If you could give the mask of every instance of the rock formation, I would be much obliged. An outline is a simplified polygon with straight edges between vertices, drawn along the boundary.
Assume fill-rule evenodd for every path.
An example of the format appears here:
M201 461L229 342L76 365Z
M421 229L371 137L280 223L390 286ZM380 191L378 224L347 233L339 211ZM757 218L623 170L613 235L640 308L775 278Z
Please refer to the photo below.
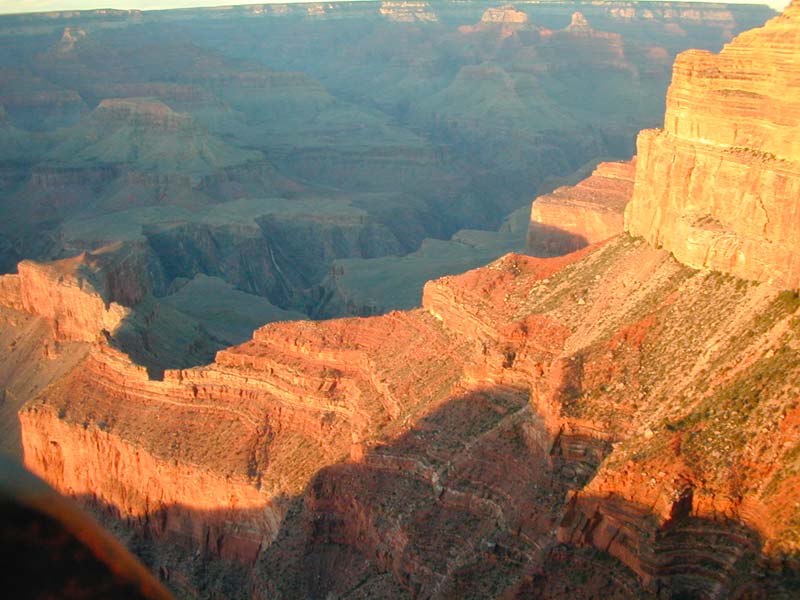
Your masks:
M471 580L487 551L496 557L486 579L511 594L556 553L587 545L614 556L611 590L707 590L710 597L727 597L741 584L784 593L783 562L794 551L793 524L797 510L786 498L800 481L789 457L797 443L792 393L800 359L785 341L794 335L796 300L765 285L748 286L712 273L698 275L663 252L624 236L556 260L510 255L484 268L427 284L421 310L364 319L272 324L256 332L251 342L220 352L208 367L166 372L163 381L152 381L125 357L101 348L27 405L20 415L26 464L60 489L108 507L158 540L173 540L249 567L248 588L287 597L324 591L346 593L353 574L323 566L345 562L348 551L364 558L370 585L389 585L378 573L389 571L397 589L434 596L478 593ZM435 522L456 554L448 559L426 541ZM710 545L716 558L699 571L686 571ZM160 553L157 560L175 574L193 568ZM771 574L767 584L736 575L746 563L751 573ZM740 394L749 380L758 382L758 396ZM777 369L788 375L782 380L758 378ZM304 549L313 548L322 563L311 563ZM507 466L501 474L487 465L498 460ZM709 419L710 406L724 418Z
M562 68L568 69L565 52L579 56L581 61L598 66L605 69L611 66L631 70L634 66L625 58L625 46L622 36L618 33L594 30L587 19L581 12L574 12L571 18L570 24L560 30L543 32L543 42L547 45L548 49L558 60L553 61Z
M800 193L800 94L796 82L800 69L797 58L800 53L800 4L795 0L783 15L768 22L766 26L740 35L717 55L691 50L678 56L668 96L663 130L642 131L637 142L638 158L634 198L626 212L626 229L674 253L678 259L694 267L714 269L748 279L771 280L783 288L800 288L800 264L797 260L800 238L797 197Z
M80 28L66 27L57 48L58 51L64 53L72 51L76 43L82 38L86 37L86 31Z
M633 194L635 161L623 163L600 163L591 175L574 186L563 186L550 193L535 199L532 205L527 245L528 251L537 256L552 256L566 254L588 245L605 240L622 232L624 211Z
M678 61L665 132L642 134L626 226L652 243L623 233L554 259L508 254L484 267L426 283L420 309L374 317L267 324L243 344L219 351L210 364L167 369L159 379L101 335L115 298L133 294L92 253L45 267L24 263L19 275L0 280L9 313L41 304L39 315L80 339L97 339L19 412L25 462L34 472L117 523L169 585L186 597L603 598L790 599L798 591L800 411L796 402L800 382L800 297L785 287L795 263L768 263L781 277L748 281L691 263L694 239L668 227L699 210L750 241L778 240L791 249L795 155L792 113L743 114L745 127L706 133L706 120L693 119L695 109L723 125L729 122L713 106L715 74L741 86L717 95L739 107L770 108L765 97L786 83L780 75L768 90L761 73L782 72L791 80L799 28L796 0L785 16L729 45L719 59L697 52ZM620 209L630 191L632 164L603 164L585 182L543 198L540 223L560 223L572 237L599 239L619 228ZM139 318L143 355L153 357L160 325L152 299L145 295L130 314ZM721 196L725 181L750 182L738 205ZM720 167L712 188L703 165L680 171L684 162L707 160ZM481 65L470 72L505 83L507 71ZM744 140L764 145L745 161L735 149ZM759 199L770 220L758 222L745 209ZM78 314L69 303L83 300L92 311ZM186 334L183 345L196 349L202 342ZM743 244L742 265L761 264L748 255ZM681 83L686 68L699 88ZM583 211L571 224L568 206ZM673 173L657 170L674 162Z
M701 39L714 49L721 43L716 19L695 21L682 39L657 28L641 33L640 23L628 26L608 17L604 7L586 5L568 28L575 6L530 4L491 9L470 36L459 33L459 25L478 22L487 7L472 3L391 2L371 4L321 3L290 5L258 5L166 13L102 11L2 17L0 32L14 55L0 73L0 206L0 271L13 272L19 260L51 261L121 241L152 242L168 282L203 275L219 278L247 293L262 295L278 307L313 315L334 260L391 257L415 252L427 237L445 241L461 229L500 227L504 216L528 203L532 190L545 189L547 180L566 177L599 156L624 157L632 155L635 132L657 122L673 53ZM241 201L264 208L243 227L237 217ZM641 51L642 38L664 50L661 54ZM589 90L598 98L589 111L581 104ZM287 206L311 207L302 219ZM405 303L380 304L380 310L412 305ZM349 311L353 303L328 304ZM203 222L213 208L215 224ZM207 44L183 43L201 37Z
M23 261L17 266L18 274L0 276L0 304L45 318L53 325L55 338L60 341L79 341L94 342L106 335L113 335L130 315L130 307L140 302L149 291L154 279L145 255L133 246L115 245L67 259L46 263Z
M27 312L45 317L53 322L56 338L62 340L83 341L96 342L103 332L114 333L128 315L128 311L122 306L116 303L108 303L86 279L80 268L80 263L86 258L82 255L76 258L43 265L28 261L21 262L18 267L19 275L3 276L9 279L16 279L19 287L22 308Z
M85 494L116 508L123 516L147 521L162 513L164 533L180 533L220 551L223 537L237 556L255 560L260 548L273 540L286 509L285 495L300 494L312 475L324 465L363 452L362 445L389 424L393 427L447 390L461 367L436 351L450 346L447 336L431 317L419 311L374 319L274 325L258 331L251 342L219 353L216 363L200 370L166 371L163 382L148 380L147 373L124 356L107 348L95 352L82 366L51 389L52 396L23 416L23 444L36 472L56 474L57 487L72 494ZM193 510L216 513L217 534L209 540L207 521L190 518ZM93 405L90 427L73 429L73 418L82 420L89 404ZM420 353L411 341L420 335L427 336L431 352ZM160 417L141 429L142 410L159 412ZM120 455L112 470L103 467L106 451ZM88 445L101 444L106 450L89 458L82 449ZM215 440L202 440L194 436L212 426ZM73 403L73 392L80 388L88 395L85 402ZM50 444L48 429L59 427L58 444ZM252 521L241 522L240 510L252 511ZM66 402L52 412L48 405L59 397ZM125 396L125 415L114 406ZM207 474L199 479L196 466L200 464ZM48 428L32 424L49 418ZM146 490L139 485L145 479L152 483ZM451 350L457 351L465 344L457 343ZM185 428L194 422L195 433ZM395 350L386 352L389 341Z
M176 130L182 127L186 127L191 121L190 116L172 111L170 107L161 102L135 99L103 99L94 112L98 120L125 125L150 127L171 130Z
M481 18L481 22L486 23L517 24L523 24L528 22L528 15L524 12L520 11L509 5L496 8L488 8L483 14Z
M714 23L723 28L729 28L735 22L735 18L728 7L721 5L713 6L707 5L700 9L686 5L677 7L672 3L654 3L646 5L635 3L614 3L604 7L604 11L615 19L625 21L638 20L642 21L661 20L669 22L689 24L700 21Z
M392 21L401 22L412 22L416 21L431 22L435 22L439 19L427 1L385 1L381 3L380 14Z
M584 15L581 12L577 11L572 14L570 25L566 29L573 33L587 33L591 31L591 27L588 21Z

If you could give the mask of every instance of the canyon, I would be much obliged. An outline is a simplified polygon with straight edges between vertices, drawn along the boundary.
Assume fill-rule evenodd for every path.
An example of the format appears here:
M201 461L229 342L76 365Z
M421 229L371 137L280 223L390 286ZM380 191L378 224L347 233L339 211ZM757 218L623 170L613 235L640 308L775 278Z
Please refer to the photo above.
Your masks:
M800 305L796 275L796 64L800 49L800 0L781 15L732 39L718 54L690 49L675 59L662 129L639 133L635 160L555 166L537 157L560 152L545 129L512 131L536 96L536 110L556 110L535 88L580 68L557 59L573 35L584 62L620 77L668 69L671 47L646 53L648 69L627 59L625 32L595 29L613 21L684 34L711 26L727 39L735 26L735 7L677 8L610 3L569 12L547 5L529 17L526 4L488 10L455 27L452 5L389 1L375 6L386 23L441 27L493 57L491 64L464 65L437 91L401 109L409 123L437 123L426 139L380 125L399 152L385 157L366 136L334 162L327 152L301 142L320 135L290 119L300 142L272 124L273 148L239 147L210 128L210 115L178 118L164 101L102 101L78 127L98 135L59 135L81 176L38 172L68 194L34 196L49 208L86 182L83 158L94 164L109 136L135 145L141 172L122 174L132 158L92 170L91 185L119 191L119 176L173 198L162 207L119 205L120 196L100 194L98 204L122 209L66 211L50 243L66 248L0 277L0 340L8 355L0 364L4 418L16 413L25 465L62 493L77 499L123 540L177 597L230 598L622 598L791 599L800 591L800 345ZM436 185L453 200L462 188L436 160L431 140L459 145L461 162L490 129L498 162L468 182L471 190L510 180L495 202L509 216L499 231L471 231L468 218L426 240L427 231L385 216L440 210L419 186ZM257 74L225 78L227 100L243 108L258 90L299 86L313 110L351 111L307 77ZM324 38L345 20L333 5L239 7L230 15L282 15L300 28L312 14ZM178 145L188 127L196 150L193 173L174 174L147 164L149 150ZM393 89L357 88L385 111L397 88L413 85L415 71L436 66L399 51ZM369 155L365 170L396 169L416 182L393 195L370 187L354 157ZM297 308L320 315L386 313L324 320L293 320ZM268 184L277 196L255 201L236 190ZM579 154L598 144L615 145L604 132L578 140ZM529 206L515 207L514 187L542 192ZM299 174L313 171L343 187L326 191ZM314 75L336 92L326 65L315 65ZM475 113L488 97L496 101L497 115ZM535 149L536 162L513 161L521 149ZM361 64L346 76L363 80L372 67ZM69 34L69 53L91 37ZM149 140L155 118L167 137ZM192 301L192 294L220 295L206 304ZM618 113L604 125L609 131L626 117ZM383 252L407 252L391 265ZM379 273L390 282L370 293Z
M523 228L505 225L534 195L577 180L601 159L628 159L638 130L658 124L672 58L687 47L717 50L733 34L764 22L771 11L754 7L711 7L696 13L655 4L645 12L631 3L488 6L482 2L346 2L297 5L264 5L164 12L96 11L4 16L0 21L0 45L8 50L0 75L0 270L13 275L20 260L55 261L123 242L151 267L145 287L154 297L197 317L198 310L176 295L189 282L220 279L221 306L239 303L245 293L271 321L291 314L317 318L379 313L416 305L425 280L475 267L525 247ZM385 265L396 265L406 292L375 286ZM250 334L225 332L223 343L240 343ZM582 101L590 92L596 100L589 108Z

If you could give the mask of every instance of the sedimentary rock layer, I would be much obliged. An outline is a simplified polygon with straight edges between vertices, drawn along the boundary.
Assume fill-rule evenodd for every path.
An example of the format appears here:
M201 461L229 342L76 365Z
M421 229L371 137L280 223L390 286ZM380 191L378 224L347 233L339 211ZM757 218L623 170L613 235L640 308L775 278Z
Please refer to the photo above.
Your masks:
M796 48L798 1L782 18L732 44L720 56L689 54L691 91L681 93L680 60L664 133L643 133L628 227L653 243L622 234L553 260L510 254L483 268L426 284L422 309L370 318L270 324L245 344L222 350L208 366L166 371L158 382L127 356L102 344L24 407L20 416L26 464L62 490L109 509L144 534L150 560L176 589L192 588L187 595L262 597L589 598L793 598L798 580L800 457L800 347L800 298L762 280L767 265L782 285L792 282L793 264L777 260L792 241L794 166L792 95L769 127L754 116L743 118L747 131L724 132L725 119L710 108L714 94L766 105L772 91L761 74L774 65L794 74L785 53ZM750 241L735 247L735 274L757 278L754 282L691 266L719 267L720 245L701 266L691 259L697 227ZM626 168L605 166L575 194L610 186L620 208ZM707 134L681 105L697 98L720 124L720 134ZM724 196L726 181L749 182L735 205ZM3 295L25 298L23 276L3 283ZM214 557L241 564L235 584L228 578L230 563L207 564ZM742 138L757 146L755 158L736 146ZM754 205L761 204L768 218L759 231ZM692 223L692 231L669 226L682 219ZM713 87L723 78L732 94Z
M679 260L694 267L715 269L749 279L770 280L783 287L800 288L800 263L797 258L800 247L800 203L800 92L796 83L800 70L800 3L795 1L782 15L768 22L765 27L743 33L716 55L701 51L688 51L679 56L674 66L663 130L645 130L639 135L635 193L626 215L627 230L673 252Z
M18 264L17 274L0 276L0 305L44 318L52 325L55 337L58 341L77 341L94 342L106 336L113 335L131 314L130 307L140 302L160 279L142 248L135 244L115 244L90 253L85 252L75 257L46 263L23 261Z
M528 15L521 11L517 10L510 6L504 6L506 7L492 8L488 8L482 15L481 21L485 23L513 23L520 24L527 23L528 19Z
M535 255L546 256L566 254L590 244L605 240L623 231L623 218L625 207L632 197L635 168L635 160L624 163L600 163L591 176L572 186L563 186L550 193L535 199L532 205L527 245L529 251Z
M381 3L380 14L390 20L398 22L412 22L416 21L435 22L439 19L428 2L422 1L385 1Z
M87 281L76 263L82 261L86 257L82 256L77 258L44 265L30 261L24 261L18 265L21 299L25 311L45 317L52 322L58 339L94 342L104 332L114 332L130 312L116 302L108 304L92 285Z
M790 456L796 451L798 427L794 398L800 356L790 343L798 326L796 299L765 284L750 285L712 273L699 274L639 240L623 236L556 260L509 255L484 268L431 282L425 288L422 310L363 319L271 324L257 331L251 342L220 352L211 366L166 372L163 381L152 381L126 357L102 347L26 407L21 415L26 464L62 490L108 506L158 540L183 540L183 545L247 565L246 590L274 597L348 593L362 584L377 594L476 597L525 597L529 578L564 554L579 552L582 567L611 569L601 585L619 597L701 589L710 598L730 597L744 584L781 596L796 545L792 535L797 509L789 499L800 480ZM167 571L185 578L193 562L153 550ZM787 374L781 381L759 375L777 370ZM224 580L214 580L204 591L224 589Z

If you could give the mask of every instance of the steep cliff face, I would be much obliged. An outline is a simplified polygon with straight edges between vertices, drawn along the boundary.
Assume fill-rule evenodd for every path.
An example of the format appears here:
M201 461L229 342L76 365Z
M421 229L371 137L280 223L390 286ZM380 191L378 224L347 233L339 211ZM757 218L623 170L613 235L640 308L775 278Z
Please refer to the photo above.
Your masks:
M552 275L530 260L508 259L462 277L432 283L426 289L425 305L451 327L470 315L468 330L457 324L460 334L480 338L487 336L485 323L499 321L493 314L528 316L516 324L516 340L529 336L526 344L501 343L509 373L519 369L531 387L531 402L550 430L550 456L563 458L556 477L579 474L563 512L558 541L569 544L587 545L611 554L635 572L645 589L670 597L737 597L759 587L736 570L747 564L779 579L796 567L796 509L789 499L800 484L791 448L797 447L795 411L797 300L793 293L778 293L766 285L751 285L716 274L700 275L639 242L619 237L576 263L564 264ZM526 347L543 345L559 330L559 322L567 327L557 359L546 368L538 361L526 369ZM776 598L791 589L776 584ZM542 313L558 319L547 326Z
M717 55L691 50L678 57L667 99L664 129L643 131L638 138L638 157L634 198L626 212L626 230L673 252L679 260L693 267L715 269L748 279L771 280L783 287L800 288L800 264L797 260L800 237L797 196L800 192L800 93L795 82L800 72L797 57L800 52L800 4L793 2L783 15L768 22L766 26L740 35Z
M528 597L533 586L545 598L566 580L538 577L545 565L555 563L568 581L579 582L581 569L611 569L595 586L612 596L701 593L708 598L735 598L747 588L787 598L797 547L793 493L800 481L793 457L800 440L795 405L800 356L792 344L798 325L798 300L765 284L749 284L713 273L697 273L640 240L624 236L556 260L510 255L482 269L427 284L423 310L371 318L267 325L248 343L220 352L211 366L165 373L164 381L152 381L125 357L101 348L26 406L21 415L26 464L59 488L109 507L159 540L170 540L248 565L246 590L272 597L350 593L357 587L432 597ZM155 565L190 579L194 562L155 550ZM240 595L215 578L202 589ZM571 566L563 565L564 554L581 557Z
M26 463L60 489L112 508L123 518L138 523L160 539L176 537L219 557L239 559L250 565L275 536L292 498L302 494L311 477L324 466L364 454L364 444L388 428L394 430L431 402L447 393L458 379L462 365L451 356L463 354L471 342L454 340L426 313L419 311L366 320L358 319L320 323L276 324L257 331L252 342L220 352L215 363L204 368L165 372L163 381L149 381L146 371L110 348L102 346L28 408L22 418ZM420 351L412 341L424 339L429 350ZM105 464L113 456L113 467Z
M503 6L505 7L489 8L482 14L481 23L523 24L528 23L528 15L524 12L517 10L511 6Z
M71 258L45 263L24 260L17 266L18 274L0 277L0 305L45 318L52 324L55 338L60 341L79 341L94 342L106 335L113 335L131 314L130 307L137 304L156 286L163 283L163 276L159 275L156 263L148 259L148 254L135 245L117 244Z
M159 374L166 368L206 363L222 345L195 318L153 297L153 293L166 287L160 264L146 246L134 243L107 246L90 253L85 252L72 258L45 263L23 261L17 265L18 274L0 276L0 306L14 316L14 321L32 317L51 332L46 340L38 338L45 356L58 359L62 348L74 343L109 344L131 356L137 363L154 375ZM26 394L18 397L22 403L34 395Z
M45 318L23 313L18 288L15 295L20 304L15 309L9 307L6 283L12 276L0 277L0 347L4 357L0 365L0 450L11 455L20 456L22 451L20 440L20 424L17 413L26 401L37 396L49 383L62 377L84 359L89 350L89 345L81 342L64 342L56 339L51 325Z
M624 211L633 194L635 160L623 163L600 163L591 175L574 186L563 186L550 193L535 199L532 205L527 242L527 250L536 256L552 256L566 254L591 244L605 240L622 232Z
M20 292L23 308L27 312L45 317L53 323L56 337L61 340L96 341L103 331L110 333L115 332L129 313L124 307L116 303L108 303L88 281L80 274L79 263L85 259L83 255L77 258L45 264L24 261L18 265Z

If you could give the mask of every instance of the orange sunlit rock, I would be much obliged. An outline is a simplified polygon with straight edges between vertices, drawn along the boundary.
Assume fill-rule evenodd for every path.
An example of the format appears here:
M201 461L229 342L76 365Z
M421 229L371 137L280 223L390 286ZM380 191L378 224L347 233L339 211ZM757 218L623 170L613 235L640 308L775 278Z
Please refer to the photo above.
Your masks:
M591 175L574 186L562 186L551 193L539 197L533 202L527 243L528 251L536 255L556 255L565 254L591 244L605 240L623 231L623 218L625 207L632 197L635 161L621 163L600 163Z
M673 252L678 259L695 268L715 269L748 279L771 280L783 287L800 287L800 264L795 260L800 244L797 198L800 194L800 95L796 81L800 73L799 3L795 2L780 16L769 21L764 27L741 34L717 55L695 49L681 54L676 61L668 97L663 130L645 130L639 135L635 193L626 215L626 230Z

